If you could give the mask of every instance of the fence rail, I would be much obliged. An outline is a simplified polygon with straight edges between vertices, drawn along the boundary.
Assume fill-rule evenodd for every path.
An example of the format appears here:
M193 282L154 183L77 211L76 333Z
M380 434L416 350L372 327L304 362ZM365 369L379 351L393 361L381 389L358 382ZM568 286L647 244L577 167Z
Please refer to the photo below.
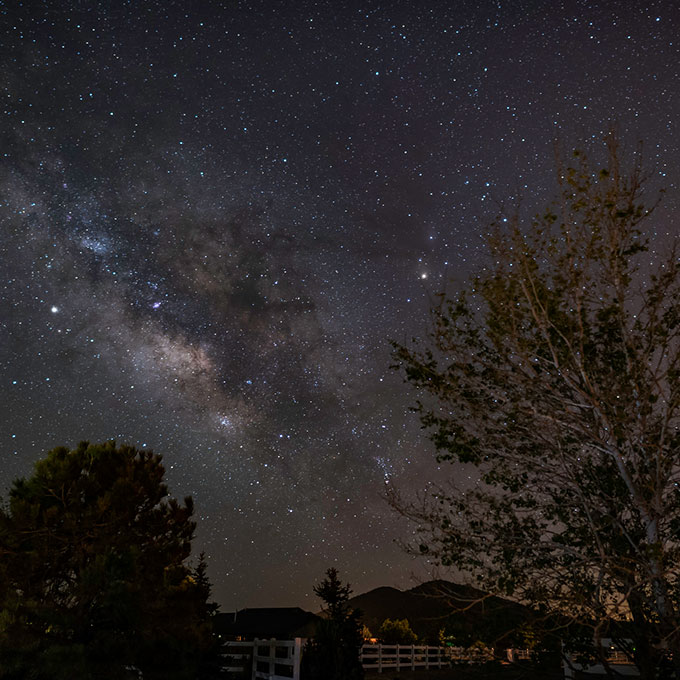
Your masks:
M222 668L230 673L230 677L240 680L300 680L300 661L304 640L298 637L293 640L281 640L273 639L256 639L252 641L226 641L223 653L230 664Z
M300 664L302 645L301 637L293 640L260 640L256 639L253 643L253 657L252 680L299 680L300 674Z
M252 655L253 641L227 641L223 646L223 654L227 659L230 664L222 668L229 673L230 677L245 678L247 671L249 678L252 661Z
M446 648L433 646L399 645L387 645L383 644L371 645L365 644L361 650L361 661L364 669L376 671L380 673L386 670L441 668L449 664L446 652Z

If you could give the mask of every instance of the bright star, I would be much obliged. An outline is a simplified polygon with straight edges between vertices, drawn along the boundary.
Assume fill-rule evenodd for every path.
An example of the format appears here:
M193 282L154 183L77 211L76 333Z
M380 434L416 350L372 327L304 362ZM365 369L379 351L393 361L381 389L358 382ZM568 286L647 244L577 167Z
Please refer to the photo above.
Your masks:
M52 306L50 311L53 313L57 313L59 310L60 309L56 306Z

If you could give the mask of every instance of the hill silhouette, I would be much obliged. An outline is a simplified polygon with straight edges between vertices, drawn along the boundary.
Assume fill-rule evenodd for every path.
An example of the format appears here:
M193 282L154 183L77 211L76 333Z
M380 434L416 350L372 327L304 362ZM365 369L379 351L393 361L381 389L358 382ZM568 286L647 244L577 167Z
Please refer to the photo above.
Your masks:
M436 580L423 583L411 589L404 591L391 587L380 587L350 599L349 604L363 612L362 619L375 636L384 619L408 619L412 629L421 639L430 643L438 643L440 630L444 630L445 635L452 636L457 644L470 644L478 640L490 642L510 641L514 630L531 616L528 608L515 602L491 595L472 587L442 580Z

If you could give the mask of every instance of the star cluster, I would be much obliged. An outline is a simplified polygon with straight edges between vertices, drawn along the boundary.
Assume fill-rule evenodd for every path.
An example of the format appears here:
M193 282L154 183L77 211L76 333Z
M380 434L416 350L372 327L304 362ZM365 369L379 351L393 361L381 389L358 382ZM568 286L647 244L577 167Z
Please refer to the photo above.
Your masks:
M565 2L205 2L46 2L0 3L2 70L0 77L0 375L2 399L0 478L4 489L53 446L114 439L163 452L172 494L195 499L198 524L196 551L205 550L217 599L227 610L243 606L317 605L310 588L331 564L360 592L379 585L407 586L412 572L425 572L394 543L412 530L391 513L381 495L388 483L415 494L439 474L432 452L408 406L414 398L390 370L390 339L405 341L425 331L431 298L451 279L459 283L481 262L484 235L501 202L542 206L553 188L553 140L576 147L598 139L614 124L629 146L643 138L654 181L672 191L679 179L671 161L678 156L680 12L670 3ZM675 232L671 192L657 218L659 235Z

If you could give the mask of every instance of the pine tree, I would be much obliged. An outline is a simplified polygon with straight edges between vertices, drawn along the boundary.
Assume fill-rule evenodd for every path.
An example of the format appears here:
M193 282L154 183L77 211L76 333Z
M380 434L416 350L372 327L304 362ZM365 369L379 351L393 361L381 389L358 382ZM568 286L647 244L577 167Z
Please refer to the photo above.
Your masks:
M190 553L195 524L191 519L193 505L190 497L181 504L169 497L160 456L148 451L109 443L93 446L84 441L74 450L56 448L35 465L33 476L13 482L7 504L0 512L0 678L126 678L141 670L146 678L195 678L196 648L210 644L209 612L205 610L205 583L197 587L185 562Z
M323 581L314 587L314 592L321 598L325 605L322 620L318 623L314 638L305 646L302 662L302 677L306 680L363 680L364 674L359 656L363 642L363 628L358 610L351 608L348 601L351 593L350 585L341 583L336 569L329 568Z

